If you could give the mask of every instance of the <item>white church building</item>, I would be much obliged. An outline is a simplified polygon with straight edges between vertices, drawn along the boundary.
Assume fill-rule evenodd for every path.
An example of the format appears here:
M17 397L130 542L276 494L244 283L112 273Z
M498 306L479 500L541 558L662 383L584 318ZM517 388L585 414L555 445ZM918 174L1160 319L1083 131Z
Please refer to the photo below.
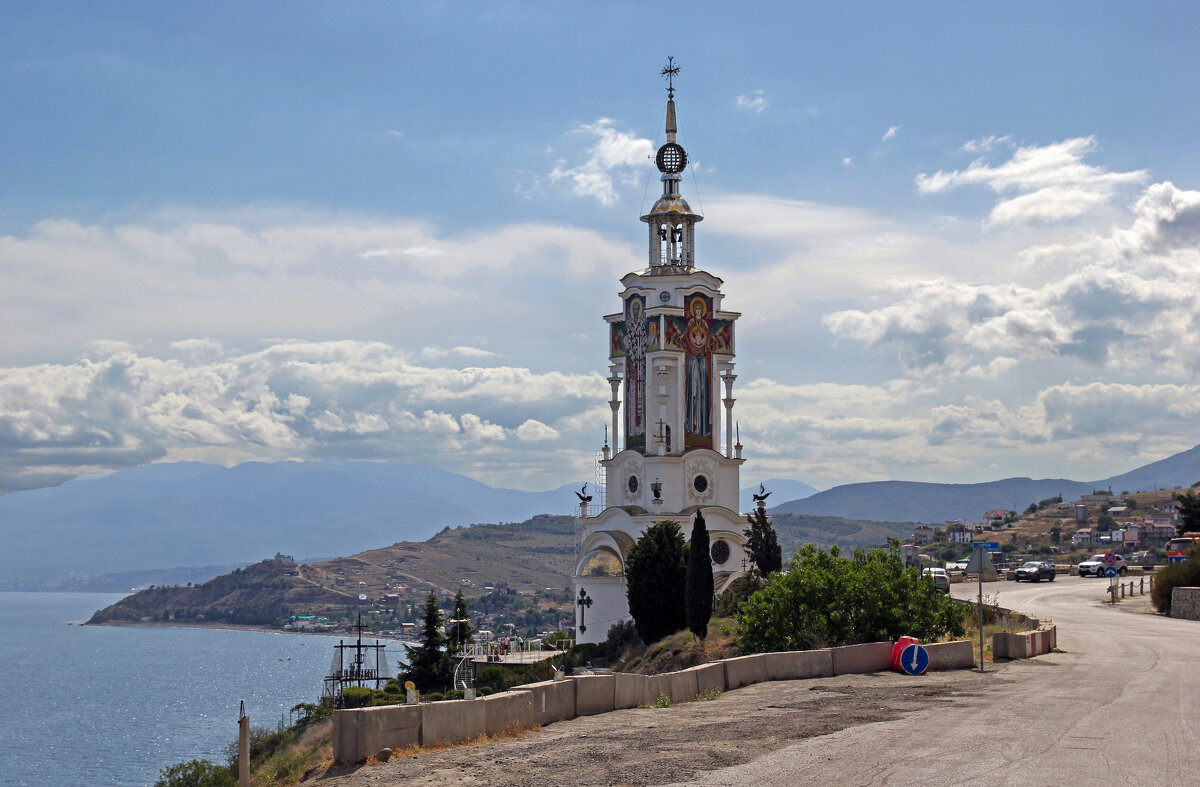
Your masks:
M734 435L733 402L736 312L724 309L721 279L697 267L694 230L703 217L693 212L680 193L681 174L687 165L687 152L678 144L673 84L668 89L666 142L656 153L664 191L642 221L648 225L648 266L621 278L620 311L604 317L609 326L609 370L612 447L605 443L600 464L603 469L606 506L596 512L583 500L576 523L579 559L574 580L577 642L603 642L611 625L630 618L626 595L625 564L630 549L649 524L668 519L678 521L686 539L697 511L702 513L708 530L716 591L720 591L745 570L745 519L738 511L742 446ZM668 67L663 73L672 78L676 70Z

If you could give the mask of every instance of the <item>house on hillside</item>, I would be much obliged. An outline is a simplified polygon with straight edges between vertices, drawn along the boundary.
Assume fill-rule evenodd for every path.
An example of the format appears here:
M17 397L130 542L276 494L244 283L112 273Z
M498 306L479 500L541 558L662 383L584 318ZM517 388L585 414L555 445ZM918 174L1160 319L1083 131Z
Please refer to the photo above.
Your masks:
M934 528L928 525L921 524L916 526L914 530L913 540L915 545L926 545L933 542Z
M1129 508L1126 506L1120 505L1122 506L1113 506L1108 509L1107 512L1111 517L1118 518L1128 516L1129 512Z
M983 519L984 523L1001 522L1007 517L1008 513L1006 510L989 510L984 513Z
M948 542L953 544L964 543L969 543L973 540L974 528L961 520L947 521L945 531Z
M1111 491L1103 490L1097 490L1092 493L1080 496L1080 503L1097 505L1110 503L1114 497Z
M1092 537L1093 533L1091 528L1079 528L1072 536L1072 545L1083 545L1092 543Z

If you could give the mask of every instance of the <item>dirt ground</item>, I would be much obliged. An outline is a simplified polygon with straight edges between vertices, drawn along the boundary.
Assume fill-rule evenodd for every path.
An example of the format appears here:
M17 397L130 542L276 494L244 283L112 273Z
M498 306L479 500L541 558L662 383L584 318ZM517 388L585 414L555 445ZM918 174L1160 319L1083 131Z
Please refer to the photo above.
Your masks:
M686 780L698 773L748 761L807 738L829 734L848 727L893 719L960 697L976 696L1003 683L1003 664L986 671L959 670L912 677L890 672L796 681L762 683L722 694L713 700L691 702L667 708L630 709L555 723L522 738L396 758L384 764L333 769L306 784L351 787L370 785L598 785L653 785Z

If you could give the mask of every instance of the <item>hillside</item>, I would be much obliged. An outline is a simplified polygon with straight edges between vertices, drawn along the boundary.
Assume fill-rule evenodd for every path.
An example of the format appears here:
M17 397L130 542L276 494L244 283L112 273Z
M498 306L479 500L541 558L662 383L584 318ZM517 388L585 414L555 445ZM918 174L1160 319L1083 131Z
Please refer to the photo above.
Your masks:
M1097 489L1134 493L1157 488L1185 487L1200 479L1200 445L1166 458L1115 476L1088 482L1054 479L1013 478L977 484L946 484L894 481L858 483L835 487L803 499L784 502L771 509L772 513L792 513L847 517L851 519L878 521L909 521L939 524L952 520L979 521L985 511L994 509L1022 511L1031 503L1061 494L1066 499L1073 499Z
M420 601L431 589L446 596L461 588L468 597L479 597L493 588L510 589L530 596L551 590L562 596L574 572L574 528L571 517L536 516L526 522L446 529L424 542L403 542L346 557L311 563L267 560L194 586L153 588L132 595L97 613L90 623L161 622L173 612L175 622L226 622L263 625L277 623L291 615L326 615L339 618L355 610L391 610Z

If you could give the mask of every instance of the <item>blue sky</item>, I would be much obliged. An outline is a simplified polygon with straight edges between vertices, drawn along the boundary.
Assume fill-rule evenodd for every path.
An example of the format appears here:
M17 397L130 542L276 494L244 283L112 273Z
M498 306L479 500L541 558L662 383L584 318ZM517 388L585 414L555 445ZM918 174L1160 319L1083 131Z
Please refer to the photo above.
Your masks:
M706 215L698 230L699 265L727 280L728 307L740 310L737 407L752 477L790 476L820 486L885 478L971 482L1009 476L1100 478L1199 443L1200 289L1195 7L1189 3L1007 4L686 4L655 14L638 4L285 3L39 4L6 7L0 46L0 492L153 461L344 457L432 463L500 485L539 490L591 475L591 457L607 418L603 314L616 310L617 278L644 264L642 214L659 187L646 153L662 142L663 84L657 72L672 54L684 67L677 84L681 138L691 158L684 195Z

